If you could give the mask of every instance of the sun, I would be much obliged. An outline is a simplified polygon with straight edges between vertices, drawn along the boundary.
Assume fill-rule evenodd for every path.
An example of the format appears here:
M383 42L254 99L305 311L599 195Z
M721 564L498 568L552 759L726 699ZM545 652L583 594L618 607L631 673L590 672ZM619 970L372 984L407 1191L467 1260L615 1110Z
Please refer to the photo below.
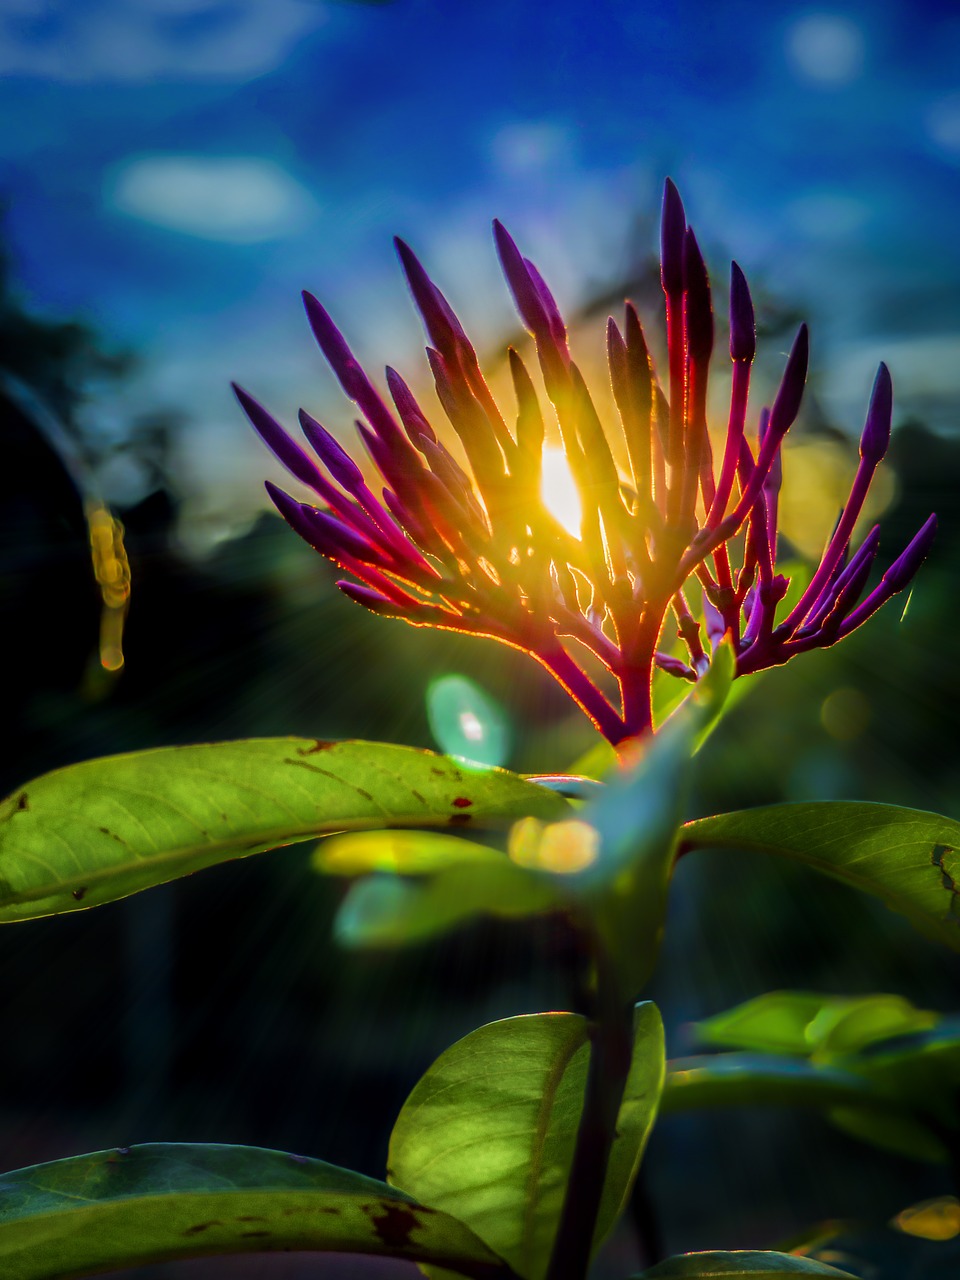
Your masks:
M542 454L541 498L548 511L575 537L579 539L581 535L582 509L579 494L564 449L553 446L546 446Z

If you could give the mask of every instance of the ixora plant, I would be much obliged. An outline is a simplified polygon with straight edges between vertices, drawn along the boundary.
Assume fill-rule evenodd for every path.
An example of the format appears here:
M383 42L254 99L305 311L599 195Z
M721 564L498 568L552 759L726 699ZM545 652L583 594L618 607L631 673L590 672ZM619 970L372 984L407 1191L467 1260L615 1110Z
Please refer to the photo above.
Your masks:
M0 921L12 922L99 905L217 863L321 836L315 862L323 873L355 877L338 916L338 935L351 947L408 945L484 913L517 918L553 912L575 931L588 964L578 1009L512 1018L479 1028L443 1053L414 1089L393 1128L385 1183L304 1156L242 1147L152 1144L76 1157L0 1176L0 1273L22 1280L84 1275L151 1261L254 1250L327 1250L386 1255L479 1280L581 1280L628 1201L657 1111L751 1102L815 1107L862 1140L925 1160L955 1159L960 1139L960 1028L892 996L769 995L703 1023L704 1056L667 1063L660 1012L640 999L656 963L677 858L721 846L792 859L877 897L942 945L960 947L956 904L960 823L887 804L794 803L683 821L694 755L722 712L733 681L844 638L911 580L934 538L933 516L870 590L879 529L852 543L868 487L890 439L891 377L881 365L869 405L852 490L816 570L804 585L777 571L777 510L781 444L800 407L807 362L807 330L800 329L770 410L747 414L756 328L747 284L735 264L731 280L729 424L715 455L705 407L715 328L707 272L674 186L667 183L661 231L668 367L661 387L635 310L607 328L610 377L622 438L608 436L568 347L565 326L544 280L498 224L496 247L522 319L535 340L549 416L519 355L509 353L517 406L515 430L505 423L458 319L405 244L398 251L431 342L428 354L440 402L463 450L458 462L398 374L387 370L391 407L365 375L319 302L306 294L307 314L322 349L363 417L358 433L385 486L379 494L338 441L308 414L300 415L308 452L244 391L236 391L255 429L312 497L307 503L267 486L289 525L346 574L340 590L378 614L495 638L532 655L563 685L610 745L603 781L561 774L530 778L399 745L276 738L158 750L76 764L25 784L0 806ZM643 1277L866 1275L853 1248L841 1251L821 1233L786 1251L708 1252L655 1260ZM583 508L579 537L559 525L541 498L541 458L556 423ZM935 1237L956 1207L947 1202L901 1214L902 1239Z

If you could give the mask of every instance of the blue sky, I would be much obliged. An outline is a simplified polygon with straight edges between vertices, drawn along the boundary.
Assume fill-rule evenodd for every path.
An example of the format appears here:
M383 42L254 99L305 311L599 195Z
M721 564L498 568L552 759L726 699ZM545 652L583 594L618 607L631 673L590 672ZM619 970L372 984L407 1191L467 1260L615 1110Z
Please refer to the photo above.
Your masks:
M878 358L893 368L901 413L920 412L946 430L960 395L960 80L960 20L943 5L892 2L817 6L683 0L673 5L627 1L408 0L355 5L303 0L8 0L0 13L0 176L20 281L37 310L93 319L109 342L141 351L143 369L127 390L90 406L95 429L121 432L136 412L169 405L191 415L181 461L197 514L226 523L260 503L262 462L231 402L226 383L236 377L285 416L303 402L345 433L351 420L309 339L297 296L303 286L319 293L374 370L388 361L413 372L421 342L392 254L391 234L407 237L426 260L482 344L492 345L514 324L490 243L490 218L505 220L569 307L623 275L637 229L651 237L664 174L677 179L714 271L722 279L730 256L814 321L813 358L828 409L855 431ZM135 478L106 475L104 487L135 488Z

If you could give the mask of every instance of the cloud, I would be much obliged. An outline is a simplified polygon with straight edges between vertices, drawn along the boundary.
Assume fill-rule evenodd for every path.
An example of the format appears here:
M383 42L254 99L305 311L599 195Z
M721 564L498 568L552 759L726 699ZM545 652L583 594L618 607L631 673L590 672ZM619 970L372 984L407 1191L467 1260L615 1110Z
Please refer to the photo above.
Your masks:
M862 32L856 24L845 17L823 13L811 13L791 24L787 34L787 52L796 71L804 78L825 87L844 85L857 78L863 69L865 49Z
M106 200L121 212L166 228L202 238L233 243L250 243L273 239L300 229L313 208L309 195L286 171L271 161L255 157L216 157L196 155L153 155L127 161L108 179Z
M92 0L82 5L56 5L37 0L5 0L0 7L0 74L43 78L76 83L205 80L243 81L267 72L279 64L297 40L319 27L327 17L324 5L314 0Z

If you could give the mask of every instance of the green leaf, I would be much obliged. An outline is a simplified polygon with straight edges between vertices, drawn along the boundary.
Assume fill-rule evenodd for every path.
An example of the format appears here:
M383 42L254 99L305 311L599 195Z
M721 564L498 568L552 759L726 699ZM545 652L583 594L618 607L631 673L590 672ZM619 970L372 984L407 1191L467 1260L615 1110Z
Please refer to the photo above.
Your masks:
M0 804L0 923L100 905L215 864L334 831L380 827L501 826L527 813L554 819L571 810L565 799L503 770L468 771L451 759L411 748L351 741L336 743L284 737L162 749L79 763L40 777Z
M512 1018L479 1028L442 1054L419 1082L404 1105L391 1138L388 1177L394 1183L467 1224L528 1280L541 1280L547 1265L568 1177L585 1090L589 1053L586 1020L572 1013L552 1013ZM655 1116L663 1078L663 1027L655 1006L642 1004L636 1010L634 1055L620 1113L597 1225L596 1244L610 1231L629 1193Z
M204 1255L293 1249L377 1254L435 1264L486 1280L499 1273L510 1276L500 1260L463 1224L378 1181L320 1161L257 1148L182 1144L150 1144L55 1161L0 1176L0 1274L21 1280L62 1280L119 1268Z
M739 1053L727 1053L670 1060L660 1108L663 1113L727 1106L781 1105L825 1109L836 1106L869 1105L874 1098L870 1083L857 1074L838 1066L814 1064L803 1059Z
M681 835L681 850L730 847L792 859L881 899L889 908L906 916L924 935L960 950L960 909L957 890L960 883L960 823L941 815L881 804L838 801L778 805L720 815L686 824Z
M938 1022L938 1014L916 1008L901 996L884 994L859 997L828 996L809 992L780 991L766 994L696 1024L696 1035L705 1044L775 1053L825 1057L853 1053L874 1042L931 1028Z
M885 1151L925 1163L944 1164L950 1156L947 1147L927 1126L913 1116L893 1111L880 1111L874 1108L843 1107L830 1109L827 1116L833 1125L853 1137Z
M518 918L547 911L559 905L557 894L547 880L525 871L499 853L497 862L460 863L421 882L413 883L384 875L369 876L352 886L340 908L334 925L339 942L351 947L410 945L451 930L481 915Z
M762 1251L735 1251L729 1252L711 1251L677 1255L643 1272L634 1280L713 1280L722 1276L726 1280L776 1280L783 1275L815 1277L845 1277L850 1280L850 1274L814 1260L793 1255Z
M506 860L503 851L473 841L429 831L385 830L334 835L323 840L318 844L311 858L312 866L321 873L344 876L358 876L381 872L388 872L408 876L432 875L456 866L478 864L500 864Z

